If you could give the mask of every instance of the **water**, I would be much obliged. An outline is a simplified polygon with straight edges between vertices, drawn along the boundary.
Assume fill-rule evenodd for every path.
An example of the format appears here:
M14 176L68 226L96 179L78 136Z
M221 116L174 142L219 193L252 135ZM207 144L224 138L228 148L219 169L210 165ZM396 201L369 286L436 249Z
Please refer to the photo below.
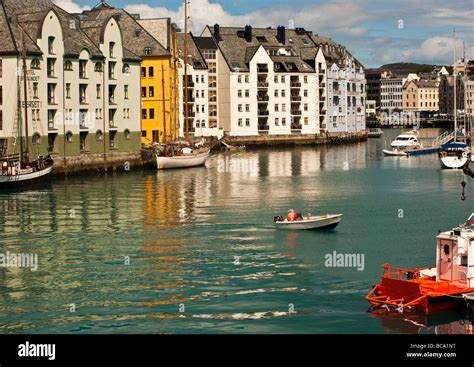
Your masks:
M467 201L460 201L462 172L442 171L436 155L408 158L383 158L381 151L399 131L386 131L384 138L347 146L262 150L214 155L205 168L159 173L151 171L53 181L51 189L32 192L0 193L0 253L38 253L39 269L35 272L28 269L0 268L0 333L314 333L461 332L471 323L456 314L436 315L434 321L418 314L390 316L370 314L364 297L381 275L380 263L409 268L435 265L435 237L439 229L447 230L464 221L473 210L474 182L468 179ZM290 208L306 213L345 213L344 220L335 232L282 232L274 230L272 218ZM324 256L333 252L365 254L365 267L362 272L354 268L327 268ZM436 136L437 130L423 130L423 137Z

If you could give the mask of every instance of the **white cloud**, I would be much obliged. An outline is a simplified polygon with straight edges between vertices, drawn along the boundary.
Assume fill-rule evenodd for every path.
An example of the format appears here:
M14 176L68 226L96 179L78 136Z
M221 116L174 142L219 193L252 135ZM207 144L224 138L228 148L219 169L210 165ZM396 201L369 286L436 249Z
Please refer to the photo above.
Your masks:
M53 0L54 3L61 8L70 13L80 13L85 10L89 10L91 8L88 6L81 6L71 0Z
M360 24L371 17L356 2L347 1L343 2L339 0L333 1L320 5L310 5L299 7L289 6L279 6L265 8L242 15L233 15L228 12L218 3L207 0L193 0L189 8L189 27L194 33L199 34L206 25L212 25L217 22L226 26L242 26L250 24L256 27L262 27L282 25L300 27L327 34L329 29L333 35L358 36L365 34L368 30ZM143 18L162 17L169 17L182 28L184 24L184 13L182 5L175 13L163 7L152 7L146 4L133 4L124 8L131 13L139 13ZM345 18L340 14L351 14Z

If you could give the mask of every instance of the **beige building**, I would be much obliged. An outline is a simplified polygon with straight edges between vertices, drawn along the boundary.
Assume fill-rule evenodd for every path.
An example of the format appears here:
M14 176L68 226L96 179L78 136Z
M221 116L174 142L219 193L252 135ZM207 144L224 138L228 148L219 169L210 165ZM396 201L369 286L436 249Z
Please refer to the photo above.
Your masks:
M464 79L465 95L465 112L471 119L474 114L474 77L467 77Z
M435 81L422 81L412 80L405 83L403 87L402 97L403 101L403 110L410 112L433 111L439 111L439 94L438 83Z

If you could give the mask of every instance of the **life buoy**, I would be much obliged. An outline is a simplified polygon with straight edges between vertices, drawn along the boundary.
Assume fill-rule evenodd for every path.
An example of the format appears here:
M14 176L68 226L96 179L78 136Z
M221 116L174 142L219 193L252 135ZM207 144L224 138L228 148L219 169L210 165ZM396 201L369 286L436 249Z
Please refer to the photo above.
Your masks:
M447 152L446 151L442 151L444 152L441 152L441 157L445 157L444 158L448 156Z

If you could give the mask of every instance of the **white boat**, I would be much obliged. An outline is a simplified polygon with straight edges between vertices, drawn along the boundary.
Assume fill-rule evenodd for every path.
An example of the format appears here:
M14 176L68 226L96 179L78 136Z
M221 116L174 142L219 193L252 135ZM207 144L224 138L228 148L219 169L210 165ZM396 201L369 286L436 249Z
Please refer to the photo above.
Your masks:
M456 143L447 144L443 146L441 151L439 155L442 166L445 169L461 169L465 167L470 163L471 159L471 150L468 145L463 143L455 142Z
M407 156L407 151L421 149L422 145L419 138L419 132L415 130L409 132L401 134L391 143L392 150L383 149L384 155L389 156Z
M385 150L384 148L383 152L385 156L407 156L407 151L395 149L393 150Z
M341 221L343 217L343 214L326 214L328 215L316 216L311 216L311 215L298 219L294 221L289 221L280 217L275 218L275 224L278 229L289 230L302 230L325 229L335 229Z
M188 168L203 166L206 162L210 154L210 148L203 148L194 150L190 148L184 148L179 151L179 154L167 155L160 152L156 152L153 159L153 163L156 169L161 170L169 169Z
M367 132L369 138L378 138L382 136L383 134L383 130L380 128L369 128Z

